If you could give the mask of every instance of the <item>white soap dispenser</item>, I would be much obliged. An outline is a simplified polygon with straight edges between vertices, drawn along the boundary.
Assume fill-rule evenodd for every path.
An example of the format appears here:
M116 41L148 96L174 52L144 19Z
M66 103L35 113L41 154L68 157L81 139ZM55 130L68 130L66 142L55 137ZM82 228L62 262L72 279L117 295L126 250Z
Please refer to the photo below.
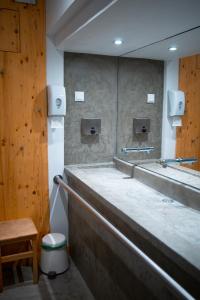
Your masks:
M172 120L172 126L182 126L181 116L184 115L185 105L185 95L183 91L179 90L169 90L168 93L168 115Z

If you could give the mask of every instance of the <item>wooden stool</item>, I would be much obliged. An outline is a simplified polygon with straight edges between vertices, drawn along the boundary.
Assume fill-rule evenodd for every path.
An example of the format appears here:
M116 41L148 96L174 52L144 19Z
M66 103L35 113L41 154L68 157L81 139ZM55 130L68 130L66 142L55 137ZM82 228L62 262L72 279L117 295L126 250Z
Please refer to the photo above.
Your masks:
M2 267L2 263L20 260L20 259L33 258L33 282L36 283L38 282L38 275L37 252L37 241L38 233L36 228L32 220L27 218L28 219L20 219L5 221L0 221L0 291L4 290L3 289ZM5 245L19 242L24 241L29 241L32 246L32 249L28 251L10 255L5 256L1 256L1 247Z

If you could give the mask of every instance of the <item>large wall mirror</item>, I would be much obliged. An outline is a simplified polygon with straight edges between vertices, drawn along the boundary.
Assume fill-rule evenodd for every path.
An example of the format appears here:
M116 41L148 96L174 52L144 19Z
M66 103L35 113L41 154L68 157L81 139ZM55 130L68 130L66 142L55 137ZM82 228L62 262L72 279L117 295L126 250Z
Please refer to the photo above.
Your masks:
M187 31L167 39L162 40L123 55L123 60L119 60L118 91L118 111L117 134L117 156L124 160L131 162L138 160L148 160L154 158L172 158L172 156L196 158L199 160L193 164L186 164L186 166L200 171L200 123L198 117L200 110L200 105L199 101L200 93L200 70L199 66L200 40L200 27ZM172 121L168 115L168 98L167 94L169 89L180 89L184 91L185 95L185 112L182 118L182 127L177 127L173 126ZM172 46L178 48L173 51L168 50ZM148 103L148 97L152 97L152 102Z
M65 164L97 163L111 161L115 156L124 161L132 163L147 163L150 169L150 163L162 159L187 158L194 158L193 164L185 164L186 172L193 172L198 178L200 169L200 124L199 120L200 110L199 96L200 92L200 29L198 16L191 10L186 13L190 16L186 26L182 11L174 12L165 1L158 5L159 14L152 10L148 1L142 1L148 8L155 20L151 20L147 11L144 7L140 9L141 1L138 1L138 15L133 15L133 1L119 1L104 14L100 16L71 38L65 46L65 83L68 101L67 114L65 118ZM185 113L181 118L182 126L177 128L168 115L168 90L182 90L185 94ZM112 38L115 28L126 36L124 44L123 52L113 46ZM84 101L75 101L75 91L84 91ZM172 17L171 22L166 16L167 8L173 16L178 14L179 18ZM140 13L146 17L143 24L138 17ZM89 128L87 122L91 123L91 119L99 120ZM155 26L153 31L149 29L152 22ZM179 166L169 161L170 166ZM134 24L140 24L140 29L136 26L132 28ZM99 124L97 130L94 130L95 124ZM81 128L82 124L86 124L86 128ZM123 19L123 26L118 20ZM87 134L88 128L93 130ZM131 37L134 29L134 38ZM163 27L159 30L159 24ZM172 32L179 32L173 35ZM93 132L93 137L89 134ZM109 26L110 30L106 31Z

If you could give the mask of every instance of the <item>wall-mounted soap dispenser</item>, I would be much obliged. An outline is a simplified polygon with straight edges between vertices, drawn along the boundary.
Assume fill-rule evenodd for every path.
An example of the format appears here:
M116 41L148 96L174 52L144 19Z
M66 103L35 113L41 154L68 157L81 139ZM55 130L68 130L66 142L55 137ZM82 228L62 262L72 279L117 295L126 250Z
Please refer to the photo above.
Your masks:
M84 136L92 136L99 135L101 132L101 119L81 119L81 135Z
M133 130L135 134L146 134L150 132L150 119L146 118L134 118L133 121Z
M51 85L47 87L48 93L48 116L64 116L66 113L66 99L65 86Z
M172 120L172 126L181 126L182 124L180 116L184 115L185 105L185 95L183 91L177 90L169 90L168 93L168 115Z

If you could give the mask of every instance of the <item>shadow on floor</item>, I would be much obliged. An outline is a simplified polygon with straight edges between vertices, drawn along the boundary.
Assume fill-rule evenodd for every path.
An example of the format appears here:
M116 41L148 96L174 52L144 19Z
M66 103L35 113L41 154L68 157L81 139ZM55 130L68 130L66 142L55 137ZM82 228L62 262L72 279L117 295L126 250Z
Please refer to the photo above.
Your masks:
M0 294L0 300L29 300L27 299L36 300L72 300L76 299L85 300L95 300L82 277L72 261L70 265L70 270L61 275L57 276L57 278L52 280L48 279L48 277L40 273L39 284L32 284L32 272L30 267L23 266L15 269L10 267L6 268L3 272L4 280L4 288L3 293Z

